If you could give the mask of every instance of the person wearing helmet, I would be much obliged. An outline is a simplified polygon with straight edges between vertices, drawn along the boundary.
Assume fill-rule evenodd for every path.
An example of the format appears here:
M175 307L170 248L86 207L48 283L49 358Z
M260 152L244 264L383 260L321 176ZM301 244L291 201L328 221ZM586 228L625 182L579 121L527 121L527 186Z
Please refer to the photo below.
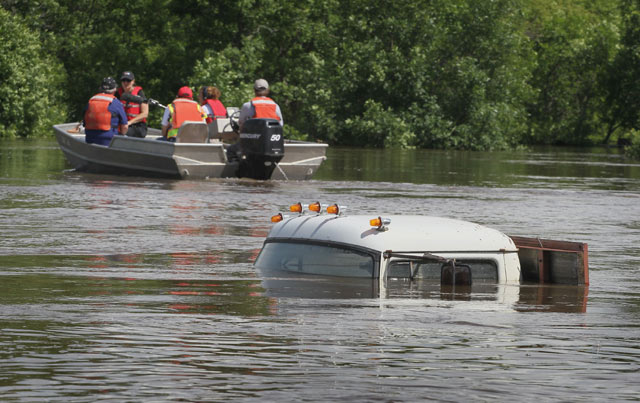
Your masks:
M157 139L175 142L178 131L181 125L186 121L206 121L206 115L202 110L199 104L193 100L193 91L187 86L183 86L178 90L177 97L165 110L162 120L162 137Z
M99 92L90 99L85 109L83 122L85 129L85 139L86 143L108 146L114 135L127 133L128 127L128 122L126 114L122 104L114 95L117 85L115 79L111 77L107 77L103 79Z
M283 124L283 117L279 105L269 97L269 83L264 79L257 79L254 84L254 94L255 96L251 101L244 103L241 109L238 122L241 130L244 122L249 119L256 118L269 118L279 120L281 127Z
M146 137L147 131L147 120L149 109L149 105L144 93L142 87L136 85L134 74L130 71L124 71L121 77L121 85L118 89L116 95L123 105L128 118L129 128L126 135L130 137L137 137L142 138Z

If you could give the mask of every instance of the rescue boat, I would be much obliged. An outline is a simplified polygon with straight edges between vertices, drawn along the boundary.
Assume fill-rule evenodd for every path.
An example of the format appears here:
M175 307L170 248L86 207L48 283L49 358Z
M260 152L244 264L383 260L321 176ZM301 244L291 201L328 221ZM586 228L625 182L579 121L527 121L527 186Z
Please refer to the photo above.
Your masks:
M246 121L240 134L234 128L233 119L221 118L208 125L203 122L185 122L180 128L175 142L156 141L162 135L159 129L149 128L145 139L115 135L108 146L85 143L85 133L76 130L78 123L66 123L53 126L57 141L67 160L76 170L85 172L185 179L224 178L239 177L263 180L308 180L315 174L326 157L327 144L284 139L281 126L278 121L271 119L251 119ZM233 152L229 152L229 142L236 142Z
M550 240L537 238L507 235L495 229L474 223L444 217L399 215L372 217L361 215L344 215L344 208L336 204L326 205L317 202L307 205L297 203L290 206L290 216L279 213L271 218L274 223L254 264L257 270L266 276L277 276L283 274L316 275L346 278L369 278L378 280L380 289L384 289L387 280L400 278L412 281L427 281L444 285L463 286L494 284L517 284L530 283L586 286L589 282L588 271L588 247L586 243Z

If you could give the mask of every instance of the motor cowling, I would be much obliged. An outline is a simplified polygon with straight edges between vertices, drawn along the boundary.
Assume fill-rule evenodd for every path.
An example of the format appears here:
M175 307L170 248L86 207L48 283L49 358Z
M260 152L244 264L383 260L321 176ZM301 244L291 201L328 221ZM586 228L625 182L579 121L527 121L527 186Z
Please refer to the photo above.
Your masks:
M240 164L238 171L238 176L256 179L269 179L276 165L284 156L284 146L283 129L278 120L272 119L249 119L243 123L238 142Z

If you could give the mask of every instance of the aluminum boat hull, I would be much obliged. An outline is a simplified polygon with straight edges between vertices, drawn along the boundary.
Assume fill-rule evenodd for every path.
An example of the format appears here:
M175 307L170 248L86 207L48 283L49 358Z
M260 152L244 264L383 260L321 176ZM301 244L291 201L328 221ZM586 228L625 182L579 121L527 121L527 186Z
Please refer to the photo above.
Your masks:
M147 138L137 138L122 136L114 136L109 146L104 146L86 143L84 134L69 133L78 123L66 123L53 126L57 141L67 160L78 171L97 173L154 177L163 177L179 179L196 179L236 177L238 169L238 162L227 161L224 143L219 142L187 143L177 143L157 141L160 133L159 129L149 128ZM327 144L296 141L286 141L284 156L269 179L282 180L310 180L326 157Z

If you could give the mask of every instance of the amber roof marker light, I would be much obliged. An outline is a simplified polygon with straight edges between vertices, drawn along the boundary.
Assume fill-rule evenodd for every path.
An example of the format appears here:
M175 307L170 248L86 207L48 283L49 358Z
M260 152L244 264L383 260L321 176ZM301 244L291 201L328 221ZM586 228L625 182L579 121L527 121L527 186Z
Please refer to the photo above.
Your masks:
M371 219L369 222L372 227L377 227L375 228L379 231L387 231L388 229L387 225L388 226L391 222L392 221L388 218L376 217L378 218Z
M322 206L320 202L315 202L310 204L309 204L308 208L310 211L318 213L318 214L322 212Z
M318 201L308 204L303 204L299 202L289 206L289 212L297 213L301 215L305 214L306 210L319 215L325 212L328 214L336 215L337 216L342 214L346 208L345 206L342 206L335 203L331 205L323 204Z
M298 203L291 205L290 204L289 211L302 214L303 212L303 207L301 203L299 201Z
M327 207L326 208L326 213L338 216L342 216L347 209L347 206L335 204L333 204Z
M283 220L284 218L284 216L280 213L277 214L272 216L271 218L271 222L273 223L277 223Z

